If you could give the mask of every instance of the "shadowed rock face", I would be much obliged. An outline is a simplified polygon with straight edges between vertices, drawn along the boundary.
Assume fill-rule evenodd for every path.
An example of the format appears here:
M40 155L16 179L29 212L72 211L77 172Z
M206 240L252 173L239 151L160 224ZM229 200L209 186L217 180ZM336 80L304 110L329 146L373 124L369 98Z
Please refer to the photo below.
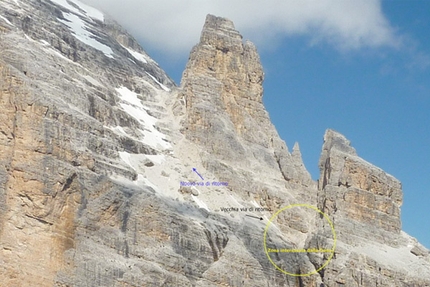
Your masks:
M320 163L321 177L317 186L304 167L298 143L290 153L275 130L262 103L263 72L255 46L249 42L244 42L230 20L208 15L198 44L193 48L180 87L176 86L128 33L111 19L92 17L79 2L19 1L3 0L0 9L0 28L0 233L0 286L367 286L430 286L430 267L428 250L402 231L399 214L402 200L401 185L396 179L358 157L344 136L330 130L326 131ZM268 220L277 210L294 203L306 203L318 207L328 215L334 224L338 237L335 255L329 265L317 274L306 277L287 276L273 267L264 252L263 233ZM301 208L280 214L268 232L267 243L271 248L309 248L333 245L330 226L314 211ZM305 272L322 265L327 255L302 253L289 256L273 253L273 261L292 272ZM196 168L206 180L227 182L229 186L201 187L181 187L179 181L198 181L192 168ZM72 31L70 19L75 19L99 44L87 45ZM271 211L222 212L221 207L264 207ZM244 215L264 216L262 221Z

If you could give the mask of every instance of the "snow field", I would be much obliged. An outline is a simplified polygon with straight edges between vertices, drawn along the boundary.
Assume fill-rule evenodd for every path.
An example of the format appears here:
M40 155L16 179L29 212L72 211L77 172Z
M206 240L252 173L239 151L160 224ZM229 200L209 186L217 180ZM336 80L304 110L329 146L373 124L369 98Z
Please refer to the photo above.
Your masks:
M8 19L0 15L0 18L5 21L8 25L13 26L14 26Z
M125 87L120 87L115 90L119 93L122 101L120 105L127 113L138 121L142 124L143 129L139 129L142 134L143 134L144 138L142 142L148 145L157 149L168 149L172 147L165 139L165 135L158 131L154 126L158 120L154 117L150 116L146 111L140 100L138 99L137 94L131 91Z
M95 19L103 22L104 21L104 17L103 13L98 10L83 3L77 0L72 0L70 1L74 3L81 9L77 9L74 5L69 4L67 0L50 0L53 2L69 10L70 11L83 17ZM84 13L81 12L83 11Z
M161 83L153 76L147 72L145 73L150 76L162 89L168 92L171 90L165 86Z
M146 57L142 54L126 47L122 45L121 46L125 49L137 60L144 63L147 63Z
M209 213L210 211L206 204L196 196L192 195L191 196L194 201L199 207L204 209L208 211Z
M63 13L64 18L68 20L68 21L61 19L57 18L60 22L66 25L77 39L85 44L90 46L104 53L106 57L113 58L114 53L111 48L101 43L95 39L95 35L89 32L87 25L80 17L74 14L67 13ZM60 0L55 0L58 1Z

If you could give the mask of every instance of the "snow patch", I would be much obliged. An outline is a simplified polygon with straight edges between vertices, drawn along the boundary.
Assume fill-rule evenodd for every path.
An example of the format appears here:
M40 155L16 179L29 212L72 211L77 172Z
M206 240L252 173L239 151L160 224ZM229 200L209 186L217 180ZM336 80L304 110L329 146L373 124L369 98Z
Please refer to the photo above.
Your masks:
M278 232L282 233L282 232L277 226L275 223L271 222L269 227L272 227L276 229L277 231L278 229ZM263 219L268 222L269 222L269 219L264 215L263 214Z
M72 2L80 8L77 8L74 6L68 3L68 1L64 0L50 0L53 2L68 9L70 11L76 14L80 15L84 17L91 18L99 20L103 22L104 20L104 16L102 12L77 0L73 0L69 2Z
M143 142L157 149L160 146L165 149L172 147L165 139L165 135L158 131L154 126L158 120L154 117L150 116L145 109L141 102L138 98L136 93L131 91L125 87L121 87L116 89L116 90L120 95L122 102L120 105L126 112L134 118L141 123L144 129L138 129L144 137Z
M392 247L380 244L364 244L364 245L356 247L352 250L355 252L369 257L376 261L385 265L394 268L401 270L405 266L415 266L415 270L423 267L416 256L411 253L408 246L397 248Z
M79 17L73 14L67 13L63 13L63 17L68 20L67 21L57 18L60 22L66 25L71 31L77 39L85 44L90 46L104 53L108 58L114 58L113 55L114 54L111 48L103 44L96 40L94 35L89 31L87 26L85 22ZM54 0L59 1L61 0Z
M256 207L261 207L257 204L258 203L254 201L256 200L252 200L251 203L252 204Z
M68 1L64 0L49 0L52 2L65 8L71 12L72 12L76 14L80 15L84 17L86 17L87 16L83 13L81 13L85 11L78 9L74 6L69 4Z
M144 63L147 63L146 57L142 54L126 47L122 45L121 46L129 52L135 59Z
M138 178L137 179L136 184L138 184L142 182L146 185L151 187L156 191L158 192L158 190L157 186L156 186L141 174L138 174Z
M109 129L113 131L117 134L125 136L129 136L121 126L112 127L106 126L104 126L104 127Z
M74 64L78 64L79 65L78 63L74 62L63 55L57 51L53 49L49 48L47 48L46 51L64 60Z
M64 60L72 62L74 61L72 61L60 53L52 49L49 49L49 51L50 51L55 55L63 59Z
M119 155L122 161L129 165L129 166L135 170L135 169L131 163L130 160L130 154L127 152L119 152Z
M197 197L193 195L191 195L191 196L197 205L201 208L206 209L209 213L210 211L205 203Z
M79 6L79 7L85 11L86 15L90 17L91 18L98 20L102 22L104 21L104 16L102 12L98 10L93 7L87 5L77 0L72 0L72 2L73 2Z
M145 73L150 76L162 89L168 92L171 90L157 80L156 78L147 72Z
M186 108L187 104L186 97L184 96L182 96L182 99L181 99L183 103L183 104Z
M87 81L96 86L103 87L103 85L98 81L92 77L88 75L84 75L83 78L85 78Z
M43 40L40 40L41 44L44 46L50 46L50 43L45 40L41 39Z
M14 26L8 19L0 15L0 18L4 20L8 25L13 26Z
M151 146L156 148L160 146L165 149L167 149L171 147L170 143L168 143L165 139L165 135L160 132L157 130L152 126L151 126L150 130L138 130L143 134L144 138L144 142Z
M120 95L122 100L128 103L138 107L142 107L143 109L143 106L138 98L138 94L132 91L125 87L119 87L121 88L116 88L116 90Z
M144 109L136 106L131 105L128 103L120 103L120 106L130 115L143 124L152 125L156 122L156 119L148 115Z
M130 180L130 179L120 175L116 174L112 175L110 175L109 178L116 182L120 183L124 185L130 185L141 186L142 184L148 186L149 186L158 192L158 188L147 179L141 174L138 174L137 179L134 181Z

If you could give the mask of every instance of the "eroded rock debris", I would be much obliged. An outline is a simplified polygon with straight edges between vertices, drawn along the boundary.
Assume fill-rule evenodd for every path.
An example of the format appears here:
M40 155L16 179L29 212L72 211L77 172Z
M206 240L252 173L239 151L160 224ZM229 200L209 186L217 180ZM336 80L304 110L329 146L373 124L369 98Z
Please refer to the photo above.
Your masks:
M400 209L402 202L401 184L397 179L360 158L344 136L332 130L326 131L320 162L321 175L318 183L312 180L302 161L298 143L290 152L272 124L262 102L264 74L256 48L251 42L245 42L230 20L208 14L199 42L192 50L180 86L176 85L127 32L106 15L77 1L47 0L2 0L0 7L0 241L0 286L201 286L430 286L430 252L401 230ZM323 215L303 206L282 211L266 231L266 246L278 252L268 253L274 264L288 273L303 274L318 270L332 256L330 263L314 274L304 277L290 276L275 268L266 254L263 236L269 219L280 209L298 203L314 206L325 213L332 223L337 235L335 253L316 253L333 246L334 240L330 225Z

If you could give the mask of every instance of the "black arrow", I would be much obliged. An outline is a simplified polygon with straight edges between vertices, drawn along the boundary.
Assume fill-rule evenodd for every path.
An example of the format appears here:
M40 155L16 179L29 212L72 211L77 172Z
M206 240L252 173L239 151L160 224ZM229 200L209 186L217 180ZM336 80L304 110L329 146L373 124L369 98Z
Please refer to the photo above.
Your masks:
M246 215L246 216L257 219L262 220L264 219L262 217L258 217L251 215Z

